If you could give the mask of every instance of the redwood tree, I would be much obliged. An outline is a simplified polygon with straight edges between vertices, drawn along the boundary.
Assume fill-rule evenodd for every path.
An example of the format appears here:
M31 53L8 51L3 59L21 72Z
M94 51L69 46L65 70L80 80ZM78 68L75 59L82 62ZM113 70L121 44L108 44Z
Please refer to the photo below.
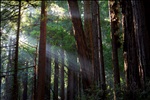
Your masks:
M96 1L91 1L91 4L92 8L91 6L92 12L92 27L93 39L93 43L94 57L94 80L95 84L98 84L100 80L100 75L99 77L100 69L99 56L99 52L98 47L99 49L98 44L98 5Z
M117 98L118 97L119 97L117 93L120 93L116 91L117 87L119 90L120 84L120 74L119 69L118 54L119 38L119 31L118 33L119 27L119 16L118 18L119 8L118 1L116 0L109 0L110 15L111 25L110 23L111 27L111 36L112 40L111 38L112 44L112 57L113 65L114 81L114 92L115 90L114 99L116 100Z
M139 1L141 0L133 1L131 0L132 7L133 11L134 29L136 35L136 39L137 39L139 56L140 61L144 76L144 79L145 77L148 81L150 77L149 78L150 73L149 75L150 58L150 43L149 45L150 38L149 31L148 27L150 27L146 25L148 25L146 21L148 20L149 21L146 16L146 12L147 14L145 7L147 5L143 5L147 2L145 1Z
M38 68L38 76L37 91L37 98L35 99L40 100L44 100L45 92L45 75L46 59L46 6L45 1L41 1L41 16L40 31L40 38L39 49L39 53Z
M129 94L127 95L128 99L132 99L130 100L136 99L136 95L135 93L140 86L140 82L139 69L140 63L138 57L139 59L138 51L139 47L138 46L137 40L135 39L137 39L134 29L133 15L131 1L122 1L122 5L120 6L122 6L123 22L124 37L124 41L123 45L124 44L123 48L124 54L124 67L126 79L127 89L128 92L129 90Z
M85 40L87 44L87 50L86 51L88 52L90 64L92 66L90 66L93 72L94 70L94 54L93 39L92 24L92 18L91 3L93 1L89 0L85 0L84 3L84 30ZM92 76L93 78L93 73Z
M77 50L79 58L79 60L82 71L81 74L82 72L82 77L83 89L86 91L89 87L90 89L91 83L92 85L91 77L92 77L91 75L92 71L90 69L89 59L88 59L89 57L87 53L87 45L85 39L85 37L82 24L81 17L79 10L78 4L77 0L71 1L73 0L68 0L69 8L71 16L72 21L74 28L75 37L77 45Z

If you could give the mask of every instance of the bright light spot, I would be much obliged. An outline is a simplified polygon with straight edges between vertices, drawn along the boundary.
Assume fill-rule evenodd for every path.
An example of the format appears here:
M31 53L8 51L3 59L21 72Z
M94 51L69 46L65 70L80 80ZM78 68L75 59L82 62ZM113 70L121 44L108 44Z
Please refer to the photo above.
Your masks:
M26 19L23 15L22 20L23 23L24 21L25 23Z
M26 36L22 35L21 35L19 39L19 43L25 42L23 43L27 42L27 40Z
M53 15L58 16L63 16L65 11L64 9L55 4L52 4L50 9L51 9Z
M110 22L110 19L109 18L105 18L104 20Z

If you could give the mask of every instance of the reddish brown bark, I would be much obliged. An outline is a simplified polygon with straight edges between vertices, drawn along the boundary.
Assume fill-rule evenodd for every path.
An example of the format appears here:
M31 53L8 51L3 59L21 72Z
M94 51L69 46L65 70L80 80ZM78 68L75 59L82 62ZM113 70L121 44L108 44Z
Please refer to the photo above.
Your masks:
M92 25L92 19L91 4L91 0L86 0L88 1L84 1L84 32L86 40L85 40L87 44L87 51L88 53L91 66L91 68L94 72L94 53L93 40ZM93 74L92 77L94 77Z
M119 94L115 94L117 93L116 91L117 87L119 90L120 86L120 74L119 69L118 54L118 46L119 36L118 32L119 28L118 23L119 25L119 19L118 15L119 11L118 9L119 9L117 0L109 0L110 15L111 23L111 30L112 46L112 57L113 65L114 81L114 87L115 91L114 98L116 100L117 98L118 96L119 98Z
M139 49L138 48L139 56L141 58L139 58L141 62L139 63L141 63L141 67L143 71L143 75L145 79L146 77L148 81L150 77L148 76L150 75L149 72L150 60L149 62L150 58L150 45L149 43L150 39L149 35L150 36L148 32L149 32L149 28L147 27L150 27L146 25L148 25L147 22L148 21L146 16L144 15L146 15L145 8L143 8L147 5L144 6L144 2L146 3L146 1L144 1L137 0L137 2L135 1L131 1L132 5L133 13L134 27L137 41Z
M129 95L128 93L127 98L132 100L135 99L136 99L136 93L135 93L140 86L139 68L139 61L138 57L139 59L138 50L138 46L136 35L134 31L133 15L131 1L122 1L122 7L123 21L124 37L124 49L123 47L124 52L124 56L125 70L125 74L126 78L127 90L129 91Z
M38 69L38 76L37 91L37 98L35 99L40 100L44 100L45 92L45 75L46 59L46 8L45 1L42 1L41 4L41 18L40 33L40 39L39 50L39 54Z
M79 60L82 71L82 78L83 86L84 90L88 89L91 85L92 83L91 78L91 74L92 72L89 67L90 67L89 64L90 66L89 62L88 57L89 59L87 52L88 48L87 50L87 45L85 39L85 37L82 24L81 17L79 11L77 0L71 1L73 0L68 0L69 8L71 16L72 21L74 28L75 37L77 45L77 51L79 56Z

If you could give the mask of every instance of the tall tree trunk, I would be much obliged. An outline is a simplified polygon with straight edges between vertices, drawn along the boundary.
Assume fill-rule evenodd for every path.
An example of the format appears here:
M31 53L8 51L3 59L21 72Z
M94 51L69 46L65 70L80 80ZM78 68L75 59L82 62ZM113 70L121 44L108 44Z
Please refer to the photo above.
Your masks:
M134 27L137 40L139 48L138 50L140 58L142 70L143 70L143 79L145 75L149 77L150 74L149 74L150 58L150 44L148 42L150 41L150 37L148 36L150 36L148 32L148 27L150 27L145 25L147 25L146 20L145 14L144 1L137 0L135 3L135 1L131 1L132 5L133 13Z
M16 39L16 45L15 56L15 60L14 64L15 62L14 67L14 73L13 78L14 76L13 90L13 98L11 99L16 100L18 100L18 76L17 78L18 70L18 60L19 46L19 38L20 28L21 14L21 1L19 1L19 5L18 8L19 6L18 20L17 32Z
M122 0L122 7L123 21L124 37L124 49L123 47L124 55L125 71L126 81L127 85L127 89L129 92L128 96L127 94L127 99L132 99L130 100L136 99L136 92L137 88L141 87L140 86L139 68L140 65L138 57L139 56L138 53L138 44L136 39L136 35L134 31L134 27L133 18L132 8L131 1L124 1Z
M93 39L94 54L94 83L98 85L98 84L100 80L99 81L100 77L99 74L100 70L99 57L98 42L98 6L96 2L97 1L91 1L92 11L92 25Z
M119 94L116 94L120 92L115 91L120 88L120 76L119 69L118 54L118 48L119 36L118 32L119 28L118 23L119 25L119 20L118 15L119 11L118 2L117 0L109 0L110 13L111 25L111 30L112 46L112 56L113 64L114 80L114 92L115 90L114 95L114 100L118 99L116 98L119 97Z
M45 75L46 59L46 6L45 1L42 1L41 4L41 17L40 32L40 39L39 50L39 54L38 69L38 76L37 91L37 98L35 99L40 100L44 100L45 92Z
M60 91L61 95L61 100L65 100L64 91L64 50L62 50L60 51L61 55L60 53L61 59L61 93Z
M75 37L77 45L77 51L79 56L79 60L82 71L83 88L85 92L89 87L90 89L92 82L92 78L91 80L92 73L91 75L92 71L90 70L89 61L87 51L88 50L87 47L85 39L85 37L82 24L81 17L79 12L79 8L78 5L77 0L71 1L73 0L68 0L69 8L71 16L72 22L74 27Z
M58 56L58 52L59 51L55 50L54 51L55 56L54 54L55 61L54 59L55 64L55 68L54 77L54 89L53 100L58 100L58 84L59 70L58 62L58 58L57 54Z
M84 1L84 30L85 40L87 44L87 51L89 56L90 66L92 68L90 68L92 71L92 77L94 77L93 73L94 71L94 54L93 39L92 24L92 19L91 4L91 0L86 0L88 1Z
M28 67L28 62L26 62L26 68L24 74L25 72L23 82L24 91L23 89L23 100L27 100L28 96L27 94L28 88L28 69L29 65Z
M100 67L100 76L99 74L100 78L100 80L99 78L101 85L101 87L103 91L103 94L102 99L105 99L105 95L106 85L105 79L106 81L105 77L105 73L104 62L103 51L102 38L101 28L100 19L100 9L99 5L98 0L96 0L96 2L98 6L98 37L99 49L99 53Z

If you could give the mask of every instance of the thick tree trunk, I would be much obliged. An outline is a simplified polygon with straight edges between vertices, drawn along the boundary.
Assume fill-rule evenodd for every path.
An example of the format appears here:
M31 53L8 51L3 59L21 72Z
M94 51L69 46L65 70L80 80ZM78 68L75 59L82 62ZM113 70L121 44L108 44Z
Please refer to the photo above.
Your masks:
M38 69L38 76L37 91L37 98L35 99L40 100L44 100L45 92L45 75L46 59L46 6L45 1L42 1L41 4L41 18L40 33L40 39L39 50L39 54Z
M91 68L89 68L93 70L94 73L94 55L93 40L92 25L92 19L91 4L91 0L86 0L88 1L84 1L84 33L86 40L85 40L87 44L87 51L88 53L91 66ZM92 73L92 77L95 77L93 75Z
M145 25L147 25L146 20L147 19L145 15L146 11L145 13L144 2L145 1L136 0L138 1L131 1L132 5L134 22L134 27L137 40L139 48L138 51L139 49L138 53L139 52L140 61L143 72L144 73L140 73L143 74L143 78L145 78L149 77L150 73L149 75L150 57L150 44L148 42L150 41L150 37L148 36L150 36L148 32L148 27L150 27ZM148 77L145 77L146 76Z
M111 23L111 30L112 46L112 58L113 64L114 80L114 92L115 90L114 95L114 100L118 99L116 98L119 97L119 94L116 94L120 92L115 91L120 88L120 74L119 69L118 54L118 48L119 36L118 32L119 28L118 23L119 25L119 20L118 15L119 11L118 2L117 0L109 0L110 15Z
M135 99L136 99L136 92L139 87L140 87L140 83L139 68L140 65L138 57L139 56L138 53L138 44L136 39L137 39L136 35L134 31L133 15L132 10L131 1L122 1L122 8L123 20L124 36L124 49L123 47L124 53L124 57L125 69L127 88L128 92L129 90L129 95L128 93L127 98L132 100Z
M100 71L99 57L98 42L98 5L96 1L91 1L92 11L92 26L93 40L94 54L94 83L98 85L100 77L99 75Z
M20 28L21 14L21 1L19 1L19 7L18 20L17 32L16 39L16 46L15 55L15 59L14 64L15 62L14 67L14 73L13 78L14 76L13 90L13 98L11 99L16 100L18 100L18 76L17 78L18 70L18 60L19 46L19 38Z
M89 59L87 52L88 48L87 50L86 40L85 42L85 37L82 24L81 17L79 11L77 0L71 1L73 0L68 0L69 7L72 21L74 27L75 37L77 44L77 51L79 56L79 60L82 71L83 88L85 92L89 87L90 89L92 82L91 80L92 74L91 75L92 71L88 69L90 69L89 62L88 57Z

